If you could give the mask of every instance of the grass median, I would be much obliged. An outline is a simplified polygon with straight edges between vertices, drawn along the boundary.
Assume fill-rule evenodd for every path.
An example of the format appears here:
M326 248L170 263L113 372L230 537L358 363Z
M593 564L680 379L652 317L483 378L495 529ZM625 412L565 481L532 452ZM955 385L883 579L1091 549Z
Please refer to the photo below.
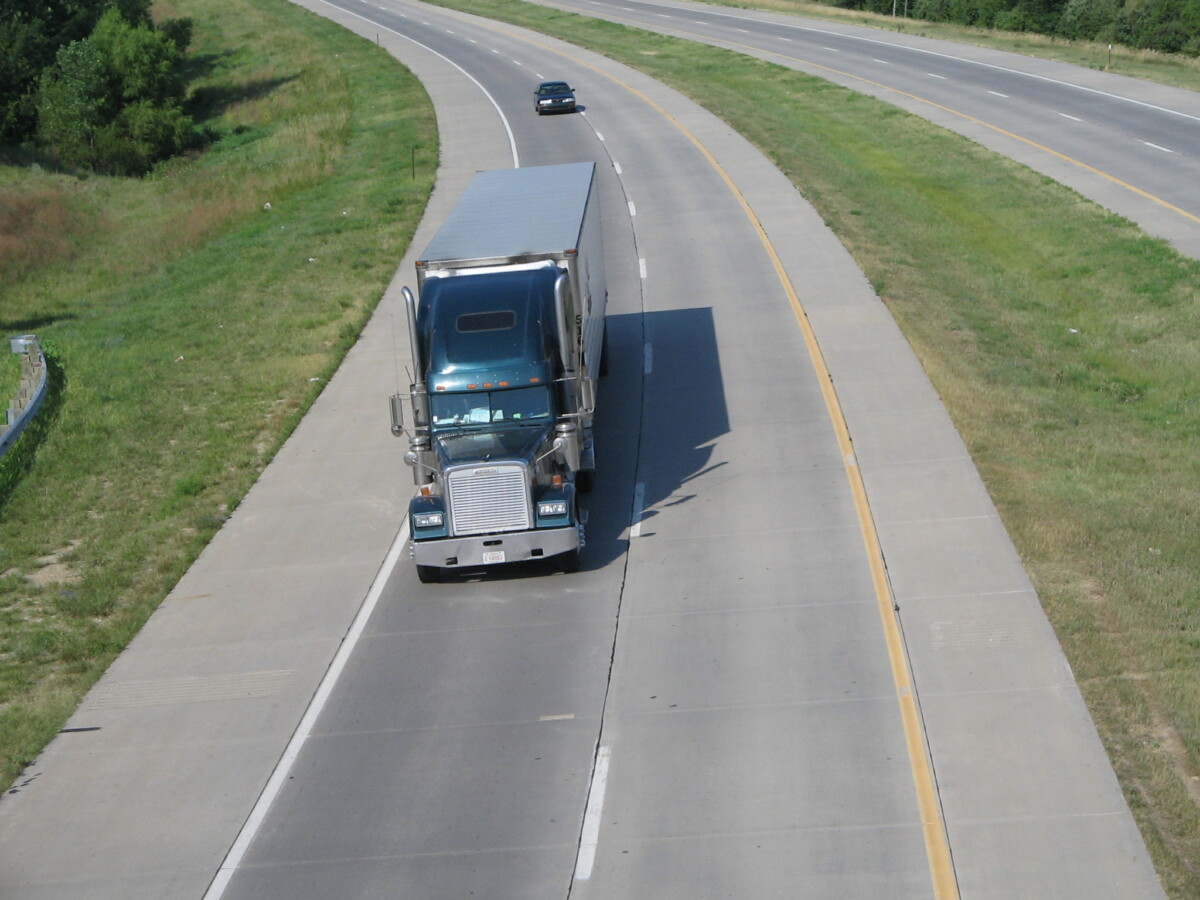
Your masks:
M416 79L380 48L281 0L174 0L166 15L195 19L192 111L214 138L205 152L170 162L143 180L75 177L30 165L0 167L0 234L0 337L31 332L56 347L64 381L56 421L37 450L35 461L0 511L0 777L6 785L36 755L229 515L319 392L359 333L395 270L424 210L437 163L436 129L430 102Z
M972 452L1058 634L1170 896L1200 897L1200 678L1195 664L1200 643L1200 464L1195 451L1200 425L1200 265L1065 187L893 107L820 80L745 56L527 4L492 0L442 0L442 4L553 34L640 69L701 103L761 148L791 179L848 247L908 337Z

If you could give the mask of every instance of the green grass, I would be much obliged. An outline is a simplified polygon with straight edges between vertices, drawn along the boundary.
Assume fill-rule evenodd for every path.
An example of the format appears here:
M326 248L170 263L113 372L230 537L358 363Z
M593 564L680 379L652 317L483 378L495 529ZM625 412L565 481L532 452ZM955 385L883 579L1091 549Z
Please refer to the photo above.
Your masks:
M233 509L325 384L381 296L423 212L437 163L436 130L430 102L413 76L376 46L280 0L176 0L168 14L195 18L193 109L216 139L206 152L168 163L144 181L81 177L34 168L0 167L0 237L0 337L32 331L57 347L65 378L63 402L32 467L0 511L0 775L7 784L57 730L85 691L130 639Z
M1196 450L1200 427L1200 265L1049 179L878 101L760 60L525 4L492 0L442 0L444 4L548 32L639 68L702 103L755 143L791 178L850 249L912 343L972 452L1064 647L1166 887L1174 898L1200 897L1200 676L1195 665L1200 645L1200 463Z

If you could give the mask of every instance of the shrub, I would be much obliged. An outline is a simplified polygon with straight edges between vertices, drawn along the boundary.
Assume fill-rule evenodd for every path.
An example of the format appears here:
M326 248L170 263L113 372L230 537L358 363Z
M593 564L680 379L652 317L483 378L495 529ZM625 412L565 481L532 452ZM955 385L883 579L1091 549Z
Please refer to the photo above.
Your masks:
M191 36L191 23L182 19L159 31L147 24L131 24L119 8L113 6L100 19L90 37L74 42L59 50L55 65L43 75L38 97L39 139L66 164L116 175L144 174L158 161L180 152L197 138L192 120L183 111L184 85L181 75L183 52Z

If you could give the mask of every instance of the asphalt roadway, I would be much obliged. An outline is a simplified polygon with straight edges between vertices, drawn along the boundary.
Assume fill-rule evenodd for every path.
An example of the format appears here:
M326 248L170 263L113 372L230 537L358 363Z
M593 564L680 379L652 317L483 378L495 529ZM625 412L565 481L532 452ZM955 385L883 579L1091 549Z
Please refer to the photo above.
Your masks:
M412 249L421 250L474 170L584 159L600 162L614 357L597 420L601 465L589 509L584 571L572 577L525 569L421 586L401 550L410 478L388 424L400 284L411 282L411 252L371 323L317 403L228 523L39 759L0 801L0 898L328 897L1153 898L1163 894L1061 651L972 464L918 363L854 263L794 189L759 153L705 112L641 75L564 44L415 4L355 5L353 13L310 0L312 8L390 49L421 77L438 110L442 149L437 189ZM538 119L530 95L538 74L577 81L585 112Z

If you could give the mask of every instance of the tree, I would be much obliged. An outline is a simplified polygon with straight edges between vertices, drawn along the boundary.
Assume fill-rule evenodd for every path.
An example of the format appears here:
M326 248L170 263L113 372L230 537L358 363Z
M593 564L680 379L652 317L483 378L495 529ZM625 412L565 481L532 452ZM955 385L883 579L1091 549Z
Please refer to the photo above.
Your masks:
M110 90L107 81L107 67L99 49L88 40L73 42L60 50L54 68L43 77L38 99L38 134L42 141L53 148L62 161L73 166L88 166L94 161L96 132L112 116Z
M54 63L58 50L71 42L86 38L106 8L106 3L95 0L0 0L0 142L14 143L30 139L35 133L37 120L36 97L41 73ZM148 4L143 11L148 18Z
M143 174L158 160L183 151L195 138L195 127L183 111L184 85L180 72L184 53L178 42L190 39L190 27L178 25L160 31L144 20L149 16L144 0L122 0L125 8L112 6L101 16L90 36L60 49L54 65L43 74L37 98L38 134L42 142L65 163L111 174Z

